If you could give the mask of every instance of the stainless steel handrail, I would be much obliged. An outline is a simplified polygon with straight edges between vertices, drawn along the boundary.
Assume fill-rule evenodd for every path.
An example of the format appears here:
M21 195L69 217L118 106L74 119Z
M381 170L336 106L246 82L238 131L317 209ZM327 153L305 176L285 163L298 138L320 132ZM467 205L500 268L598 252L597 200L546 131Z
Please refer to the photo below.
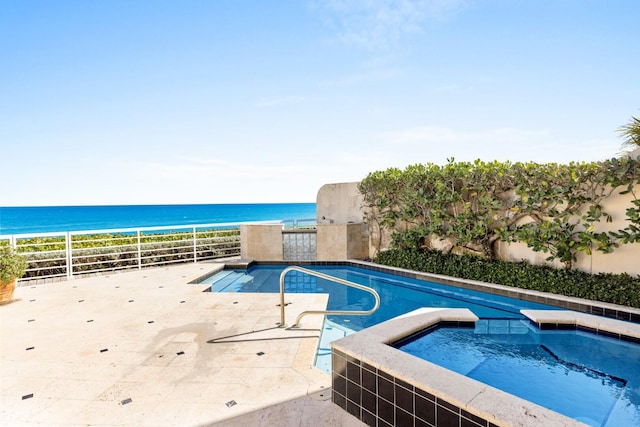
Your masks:
M297 266L291 266L284 269L280 276L280 303L281 317L280 326L285 328L285 309L284 286L284 279L286 274L291 271L297 271L341 284L368 292L374 296L375 300L375 304L372 309L365 311L342 311L320 310L309 310L301 312L296 319L293 327L299 326L300 321L303 316L311 314L319 314L358 315L368 315L373 313L380 307L380 298L378 293L372 288L342 279L322 273Z

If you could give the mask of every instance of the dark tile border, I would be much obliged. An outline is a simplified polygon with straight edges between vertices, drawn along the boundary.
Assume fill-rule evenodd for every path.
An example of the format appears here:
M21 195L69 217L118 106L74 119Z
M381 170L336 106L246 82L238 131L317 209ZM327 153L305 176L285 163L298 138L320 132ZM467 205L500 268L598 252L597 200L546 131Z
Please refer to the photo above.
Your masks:
M333 387L332 402L360 420L368 426L435 426L496 427L491 422L451 403L435 396L396 377L381 369L377 369L346 354L334 349L332 353L332 366L340 368L332 370L332 383ZM347 376L341 367L347 365Z
M584 320L577 320L573 317L569 317L565 320L560 319L545 321L540 321L532 319L529 313L523 310L523 313L531 325L541 330L557 330L578 331L600 336L603 336L618 340L640 345L640 337L637 333L633 335L633 331L627 331L628 333L623 332L623 329L617 329L611 326L607 327L597 323L590 323Z

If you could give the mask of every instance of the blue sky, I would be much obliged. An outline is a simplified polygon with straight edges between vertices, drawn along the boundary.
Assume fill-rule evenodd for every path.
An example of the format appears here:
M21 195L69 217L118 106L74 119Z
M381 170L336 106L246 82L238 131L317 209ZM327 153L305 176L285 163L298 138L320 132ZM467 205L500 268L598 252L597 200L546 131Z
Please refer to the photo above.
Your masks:
M549 162L592 161L616 156L623 142L615 130L640 113L640 25L640 3L636 0L491 0L177 1L73 1L1 0L0 7L0 153L5 176L0 195L1 206L104 204L283 202L312 202L324 183L359 181L372 171L418 163L445 163L447 158Z

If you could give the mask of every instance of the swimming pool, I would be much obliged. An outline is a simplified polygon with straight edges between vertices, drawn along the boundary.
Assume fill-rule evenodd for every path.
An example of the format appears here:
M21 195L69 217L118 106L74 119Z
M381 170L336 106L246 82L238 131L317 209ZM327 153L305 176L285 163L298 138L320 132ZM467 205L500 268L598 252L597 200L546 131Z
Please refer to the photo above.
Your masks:
M376 289L381 299L381 307L376 313L366 316L332 315L326 318L315 365L327 372L331 370L331 353L330 342L422 307L451 308L467 308L481 320L477 327L490 324L493 332L506 325L514 331L521 331L524 324L528 330L536 328L526 324L520 310L560 310L554 306L431 282L350 266L327 266L313 265L304 267ZM618 375L620 367L613 373L606 367L601 371L595 368L587 374L579 369L572 371L572 377L582 372L582 380L597 388L599 383L608 383L596 392L608 397L600 405L600 410L583 416L583 421L595 425L637 425L624 422L640 419L637 384L640 373L632 369L625 375ZM285 277L285 293L329 293L328 310L369 310L374 304L374 298L368 293L295 271L291 271ZM279 276L288 265L260 265L244 270L223 271L208 280L212 292L252 292L279 293ZM450 355L463 350L470 353L459 358L467 358L466 366L471 366L480 353L470 347L466 347L462 337L458 349L449 351ZM591 352L583 347L584 337L578 334L579 344L567 347L564 351L580 358L588 357ZM568 370L560 361L571 360L562 355L553 369L563 377ZM478 373L490 378L494 375L487 362L484 370L478 369ZM564 330L556 341L567 341L571 333ZM606 424L589 421L599 419L623 421ZM508 385L496 384L496 388L515 393ZM597 346L603 345L602 337L591 337L590 334L582 333L597 341ZM516 377L512 374L510 378L527 383L526 376ZM591 375L596 372L603 372L605 376L600 376L594 381ZM457 370L442 362L435 362L451 370ZM553 355L547 352L540 357L553 359ZM509 334L517 339L521 338L518 333ZM528 400L536 402L531 396L523 396ZM554 356L562 352L551 350ZM528 358L535 365L535 358ZM544 344L547 349L554 347ZM478 380L485 382L484 376Z
M327 373L331 374L331 342L366 328L422 307L468 308L481 318L521 319L520 309L556 309L552 306L443 285L350 266L312 265L306 268L370 287L377 291L381 299L380 308L373 314L366 316L344 315L330 315L326 316L314 366ZM374 297L369 293L297 271L290 271L285 277L285 293L329 293L327 310L366 311L374 306ZM279 281L281 273L289 265L258 265L245 270L225 270L201 282L211 284L210 292L220 292L279 293L280 287Z
M556 309L553 306L444 285L351 266L329 266L311 265L306 268L370 287L379 293L381 300L381 306L374 314L366 316L334 315L326 317L337 327L343 327L351 331L358 331L422 307L468 308L481 318L504 318L521 319L520 309ZM374 298L369 293L296 271L291 271L285 277L285 293L329 293L328 310L368 310L374 306ZM202 282L212 284L210 292L239 292L278 293L280 274L288 266L278 265L258 265L245 270L225 270Z
M474 328L446 327L436 327L393 344L395 348L525 399L593 426L634 426L640 424L640 346L620 340L576 330L541 330L524 320L504 320L486 319L477 321Z

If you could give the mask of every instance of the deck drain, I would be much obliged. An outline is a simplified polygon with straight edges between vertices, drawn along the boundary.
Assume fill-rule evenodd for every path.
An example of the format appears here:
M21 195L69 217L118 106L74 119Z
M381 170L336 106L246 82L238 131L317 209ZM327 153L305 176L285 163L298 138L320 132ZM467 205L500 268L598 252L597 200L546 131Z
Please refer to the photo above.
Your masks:
M88 323L94 322L93 321L95 320L91 319L86 321Z
M261 356L265 354L265 353L261 351L257 353L256 352L257 356Z
M133 299L128 301L130 303L135 301Z
M34 299L32 299L28 302L33 302L37 300Z
M34 394L32 393L25 395L22 396L22 400L24 400L29 399L34 397Z
M28 322L33 322L36 320L34 319L29 319Z
M132 403L132 399L130 398L126 398L128 399L125 399L121 401L121 405L125 405L131 403Z
M150 321L146 322L149 324L151 324L155 322L152 320Z
M234 301L233 304L238 304L238 301Z
M181 304L186 302L187 301L183 300L179 302L181 303Z
M105 349L101 349L100 351L101 353L109 351L108 350L106 347Z
M77 302L81 303L85 301L86 300L80 300Z
M183 355L186 353L184 351L180 351L180 352L175 353L178 355Z
M228 402L227 401L226 406L230 408L231 407L235 406L238 403L234 400L232 400Z
M25 350L27 351L32 350L36 347L32 346L31 347L27 347Z

